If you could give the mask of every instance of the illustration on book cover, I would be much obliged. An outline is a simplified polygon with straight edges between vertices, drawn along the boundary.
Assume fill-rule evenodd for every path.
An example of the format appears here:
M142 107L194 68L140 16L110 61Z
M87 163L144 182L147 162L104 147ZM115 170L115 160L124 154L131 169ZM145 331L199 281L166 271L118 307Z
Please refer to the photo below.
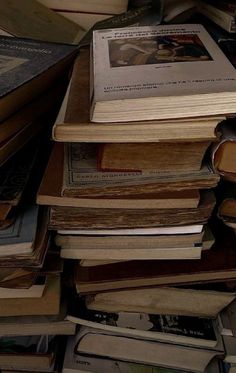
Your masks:
M175 62L211 61L212 58L200 39L196 34L182 35L158 35L150 37L127 38L123 39L114 39L108 41L109 51L110 67L116 67L140 65L155 64Z

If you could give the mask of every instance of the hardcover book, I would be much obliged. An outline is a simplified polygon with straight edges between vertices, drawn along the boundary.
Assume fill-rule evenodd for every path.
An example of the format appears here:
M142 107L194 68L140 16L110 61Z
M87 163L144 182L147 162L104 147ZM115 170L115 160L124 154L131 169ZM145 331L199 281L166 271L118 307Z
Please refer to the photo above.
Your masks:
M53 82L55 82L58 76L62 77L64 72L70 65L77 50L76 46L66 45L62 45L37 41L35 40L15 38L4 36L0 36L0 87L0 120L4 119L25 104L50 87Z

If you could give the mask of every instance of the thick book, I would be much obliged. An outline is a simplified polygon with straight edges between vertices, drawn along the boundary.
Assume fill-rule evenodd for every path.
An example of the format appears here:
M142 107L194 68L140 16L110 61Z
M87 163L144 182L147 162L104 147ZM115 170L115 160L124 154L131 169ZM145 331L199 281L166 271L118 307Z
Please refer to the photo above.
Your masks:
M75 275L77 288L81 293L95 292L116 289L141 287L159 285L181 284L215 282L235 278L236 272L236 263L234 250L236 238L234 233L228 227L221 227L217 232L216 241L211 250L203 251L201 260L184 261L162 261L162 266L157 266L155 261L149 261L141 262L137 261L125 262L107 265L105 272L103 267L81 267L77 264L76 277Z
M198 187L216 185L220 176L215 176L207 167L203 167L199 172L194 173L160 173L157 171L128 173L126 172L119 172L113 173L97 171L96 160L96 147L92 144L66 144L65 151L62 144L55 144L40 186L37 197L37 203L43 205L66 206L86 208L112 208L155 209L196 208L199 204L199 194Z
M125 144L121 143L114 144L110 143L106 143L99 146L98 151L98 168L102 171L140 171L151 170L161 172L169 172L198 171L201 169L203 158L211 142L207 141L201 142L192 142L146 143L141 144L129 143Z
M236 181L236 169L234 160L236 156L236 139L235 120L231 119L224 122L220 125L218 129L219 137L219 141L212 145L211 154L211 160L214 171L218 173L226 180L234 182Z
M109 201L109 206L116 207L121 207L121 202L126 203L129 199L129 206L131 206L133 198L136 202L132 204L135 208L140 200L139 207L144 205L155 208L156 204L161 202L157 197L164 196L173 197L173 201L181 203L177 197L185 193L185 197L193 197L189 191L194 190L196 195L196 189L207 189L217 186L220 176L214 173L208 165L203 165L200 171L192 172L140 172L103 172L97 170L97 146L93 144L85 144L69 143L64 146L61 144L55 144L52 152L38 192L37 202L40 204L55 205L74 206L80 207L91 204L95 207L95 203L99 205L99 196L103 201L103 207L105 207L104 200ZM148 199L153 201L153 205L148 203ZM154 196L156 196L156 203L154 205ZM166 198L162 205L164 206L166 202ZM183 203L187 203L186 199ZM119 200L119 203L114 200Z
M72 322L66 319L66 313L67 309L63 303L60 308L60 314L53 316L18 316L4 317L0 317L0 335L3 336L8 336L8 337L16 335L26 336L35 335L74 335L75 333L76 325Z
M210 3L207 1L202 0L204 1L200 1L197 7L198 11L202 14L207 17L225 30L230 33L235 33L236 31L236 15L232 11L225 9L222 7L217 3Z
M124 209L118 208L114 209L108 208L87 208L51 206L50 211L50 220L49 225L51 229L60 230L80 230L89 231L103 229L109 231L118 229L151 228L163 228L193 225L201 225L206 224L212 213L215 205L215 198L212 191L207 191L201 195L200 203L197 208L163 209ZM152 231L152 234L161 234L157 232ZM125 230L124 232L119 232L119 234L125 234ZM185 228L182 233L186 233ZM136 234L134 230L132 234Z
M60 308L60 280L59 276L49 276L48 282L42 297L40 298L36 298L0 299L0 317L19 316L45 315L55 315L59 314Z
M48 43L34 40L8 37L4 36L0 36L1 69L0 74L1 78L0 99L0 119L1 121L12 114L25 104L29 102L46 90L60 77L61 78L66 69L70 66L77 51L77 47L64 44Z
M118 371L126 373L139 373L143 372L148 373L190 373L185 371L167 368L159 367L148 364L146 365L127 362L98 357L99 356L85 356L74 352L74 348L77 342L77 337L70 337L67 342L65 357L63 365L63 373L78 373L89 372L98 373L103 372L116 373L118 369ZM207 368L206 373L220 373L218 361L214 360Z
M12 35L19 37L34 39L49 42L53 42L73 44L78 44L80 40L84 35L84 30L75 23L52 11L35 0L28 2L28 0L21 0L20 2L17 0L2 0L0 6L0 28Z
M182 286L175 287L171 286L165 287L152 287L115 291L108 291L86 296L86 305L88 309L102 311L110 313L129 312L135 312L151 314L168 314L180 316L190 316L214 318L235 299L235 293L233 290L229 291L226 286L196 286L190 285L186 287Z
M91 95L92 99L91 106L91 121L96 122L107 122L179 118L234 113L236 97L235 93L236 83L236 73L234 68L203 26L196 24L190 25L168 25L132 28L104 30L95 31L93 37L93 62L91 72Z
M91 123L89 115L90 104L89 79L89 67L90 63L89 56L89 50L85 48L80 50L80 54L75 61L71 81L66 93L62 106L55 124L53 128L53 137L55 141L70 142L134 142L163 141L177 141L208 140L214 140L215 136L215 129L218 123L225 119L223 115L192 118L187 118L162 120L142 121L117 123Z
M186 370L190 372L197 372L202 373L213 358L222 354L218 351L202 349L197 349L176 345L147 341L119 335L107 331L105 332L97 329L86 327L81 327L77 336L78 340L77 344L75 347L75 352L84 355L106 357L115 360L119 360L143 364L147 364L175 369Z

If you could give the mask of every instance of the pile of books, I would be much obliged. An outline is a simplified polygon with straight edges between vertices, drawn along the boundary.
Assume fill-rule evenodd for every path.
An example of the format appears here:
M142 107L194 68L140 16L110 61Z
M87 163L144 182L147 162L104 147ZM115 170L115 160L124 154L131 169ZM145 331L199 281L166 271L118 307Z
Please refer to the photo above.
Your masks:
M36 371L53 371L58 369L58 357L62 344L57 335L73 335L75 331L75 324L65 320L67 309L61 298L61 274L63 270L63 261L53 247L47 227L48 221L48 210L35 205L35 196L51 146L49 142L49 134L68 82L68 73L77 52L77 47L72 45L51 43L43 40L51 40L49 29L45 26L40 37L39 25L32 24L32 33L24 34L28 18L25 14L25 21L21 31L14 25L20 35L33 38L18 38L0 35L0 73L1 77L0 98L0 293L0 372L17 371L25 372ZM8 17L4 18L5 11L9 11L9 2L2 1L0 5L1 11L1 26L8 23L10 30L12 25ZM13 1L10 15L14 18ZM22 1L22 13L25 8Z
M55 243L61 248L61 257L74 260L74 270L71 274L77 292L72 297L67 319L80 325L77 335L68 340L63 372L115 372L117 368L125 372L156 369L165 372L221 372L223 358L226 364L234 362L233 344L235 340L232 329L226 327L219 315L235 299L236 261L234 249L236 238L234 232L215 219L213 212L216 200L212 189L217 186L221 176L212 169L209 155L212 145L218 141L217 127L236 107L236 73L233 67L202 26L195 24L106 30L94 32L92 53L88 48L82 48L75 62L71 80L53 130L53 137L56 141L37 196L37 204L50 206L49 229L56 231ZM223 330L230 334L230 340L221 336Z

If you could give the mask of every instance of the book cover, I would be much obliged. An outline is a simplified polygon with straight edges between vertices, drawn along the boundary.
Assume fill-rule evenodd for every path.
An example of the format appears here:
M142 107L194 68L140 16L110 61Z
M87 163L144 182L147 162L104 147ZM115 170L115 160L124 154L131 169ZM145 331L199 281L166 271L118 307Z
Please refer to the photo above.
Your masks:
M70 65L77 50L75 46L42 42L34 40L8 37L6 36L0 36L0 107L1 109L0 120L4 119L15 111L24 104L28 102L45 90L55 81L57 77L62 75L66 68Z
M91 120L95 122L106 122L176 118L216 114L236 111L231 102L235 101L236 75L235 69L202 25L194 24L190 25L167 25L146 27L103 30L95 31L93 39L93 88L91 92L92 97ZM222 107L222 99L225 103Z

